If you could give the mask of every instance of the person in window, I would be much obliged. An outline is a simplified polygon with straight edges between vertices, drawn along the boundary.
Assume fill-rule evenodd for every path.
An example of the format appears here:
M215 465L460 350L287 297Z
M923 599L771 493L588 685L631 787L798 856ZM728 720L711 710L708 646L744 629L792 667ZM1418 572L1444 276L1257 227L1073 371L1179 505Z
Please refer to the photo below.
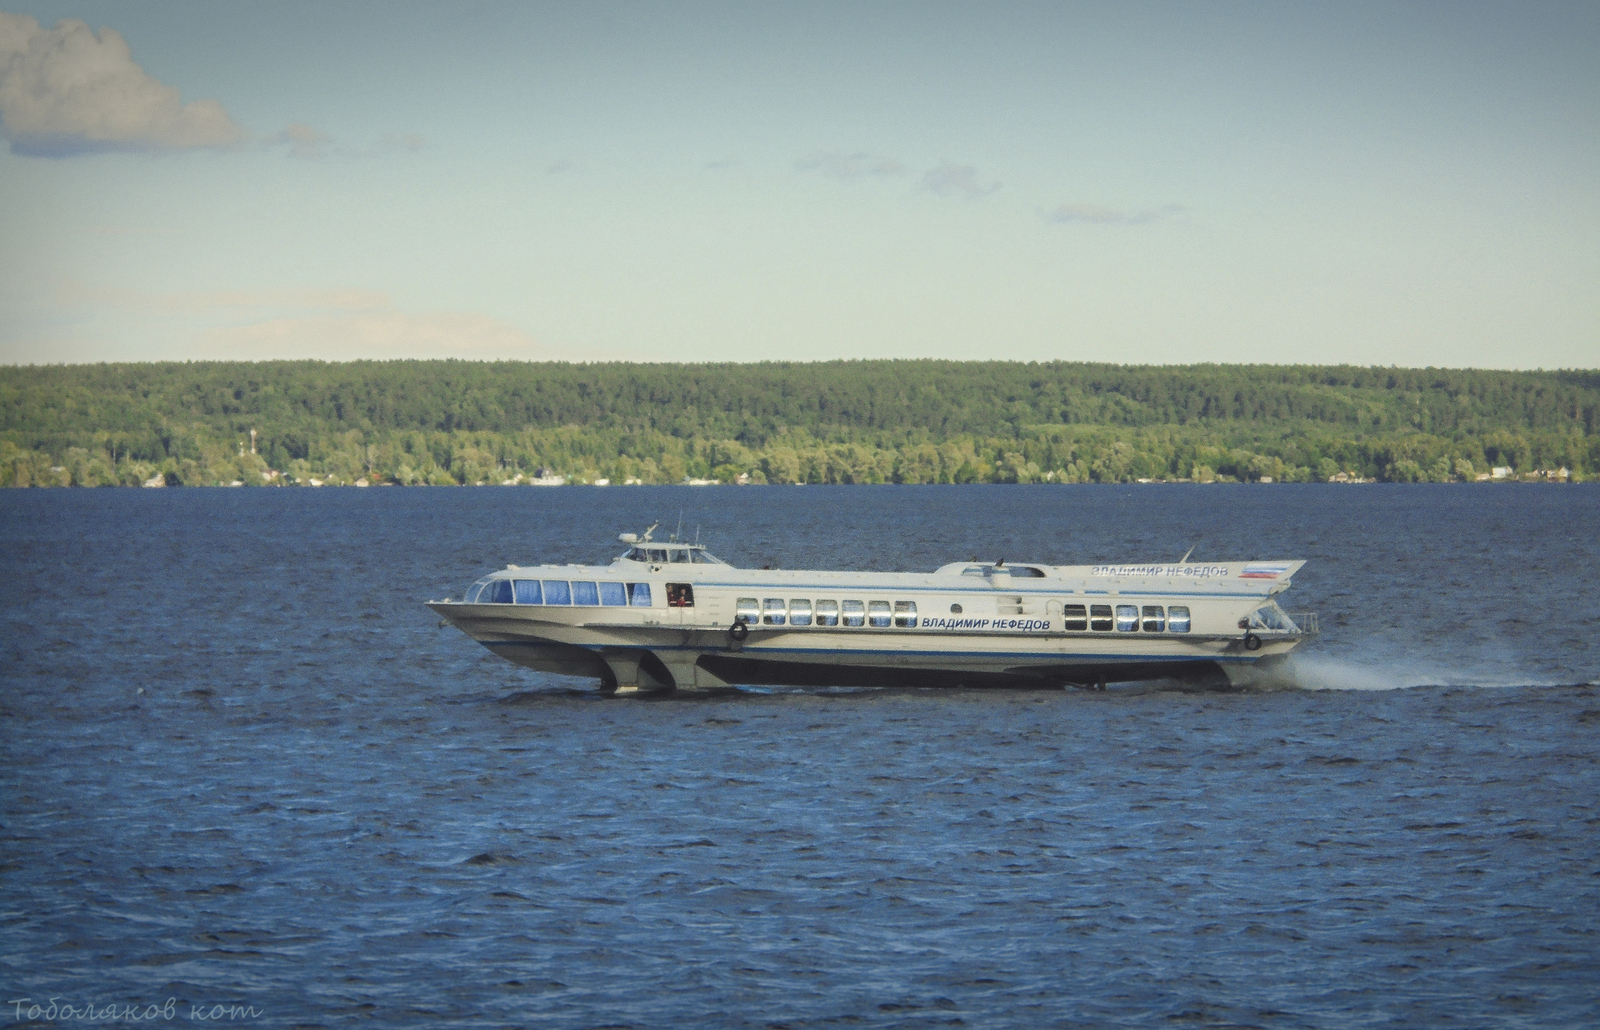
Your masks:
M667 589L668 607L693 607L691 586L686 584L668 584Z

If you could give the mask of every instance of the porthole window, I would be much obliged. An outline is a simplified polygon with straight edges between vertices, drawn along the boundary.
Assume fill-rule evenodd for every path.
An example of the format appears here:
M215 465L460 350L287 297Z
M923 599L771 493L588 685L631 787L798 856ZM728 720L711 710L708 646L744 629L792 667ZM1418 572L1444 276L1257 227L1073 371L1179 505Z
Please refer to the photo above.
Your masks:
M812 622L811 603L810 599L789 599L789 612L790 624L796 626L809 626Z
M1191 618L1190 609L1186 606L1171 606L1168 610L1168 623L1170 631L1176 633L1186 633L1190 631Z
M760 614L759 599L751 597L737 598L736 607L736 620L751 625L757 625L760 621Z
M891 626L891 616L890 603L886 601L870 601L869 606L869 624L874 627L885 628Z
M762 623L768 625L784 625L786 621L786 601L781 598L766 598L763 603L763 612Z
M915 628L917 624L917 610L915 602L905 601L895 601L894 606L894 626L901 628Z
M1165 611L1162 606L1156 605L1147 605L1142 607L1142 628L1144 632L1164 632L1166 623Z
M865 623L865 604L859 600L844 600L842 604L842 622L845 627L862 627Z
M1088 616L1086 606L1081 604L1068 604L1063 606L1064 629L1071 631L1083 631L1088 629Z
M1113 614L1111 605L1094 604L1090 606L1090 629L1095 632L1107 632L1113 629L1112 618Z
M1139 610L1137 606L1131 605L1117 605L1115 608L1116 630L1120 632L1132 632L1137 631L1139 624Z
M950 606L950 612L953 614L963 614L963 609L961 604L957 603Z
M816 602L815 616L816 626L837 626L839 621L839 605L837 601L831 600L820 600Z

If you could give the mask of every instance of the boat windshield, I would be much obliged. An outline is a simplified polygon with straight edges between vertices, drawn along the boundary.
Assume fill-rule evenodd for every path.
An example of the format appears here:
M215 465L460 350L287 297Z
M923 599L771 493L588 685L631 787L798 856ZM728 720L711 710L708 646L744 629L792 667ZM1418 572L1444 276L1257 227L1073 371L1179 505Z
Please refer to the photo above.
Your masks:
M644 545L633 547L623 557L634 561L652 563L684 563L718 565L728 564L699 546L669 545Z
M1280 631L1291 631L1296 628L1293 624L1275 603L1270 603L1251 613L1249 620L1252 628Z

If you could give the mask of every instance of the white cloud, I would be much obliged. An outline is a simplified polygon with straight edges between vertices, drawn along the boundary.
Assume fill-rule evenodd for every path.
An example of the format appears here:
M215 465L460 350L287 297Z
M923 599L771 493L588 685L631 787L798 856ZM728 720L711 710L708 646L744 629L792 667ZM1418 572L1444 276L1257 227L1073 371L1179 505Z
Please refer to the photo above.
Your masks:
M818 152L810 156L796 161L794 167L797 171L816 171L823 175L845 181L853 181L869 176L889 176L901 174L905 170L903 165L895 159L862 152L847 153L839 152Z
M976 166L957 165L947 160L925 173L922 182L923 188L942 196L964 196L970 198L979 198L993 193L1000 189L1000 183L979 184Z
M1136 226L1177 217L1187 212L1182 205L1170 204L1156 208L1133 212L1122 211L1084 203L1068 203L1042 214L1045 220L1055 224L1085 223L1090 224Z
M316 159L325 157L325 145L331 142L331 138L304 124L296 122L290 124L281 132L267 140L268 145L286 145L291 156L299 158Z
M371 144L363 146L338 145L335 139L304 123L295 122L288 125L285 129L262 140L263 145L269 148L285 147L289 156L302 159L320 160L327 158L346 160L363 160L419 153L428 148L427 139L418 133L384 133Z
M521 328L485 314L450 310L404 312L387 291L354 288L169 291L147 291L98 286L68 279L16 298L0 283L0 363L118 360L258 360L293 358L335 360L425 358L556 360L591 360L595 354L576 355L547 344Z
M378 142L377 149L379 153L396 152L417 153L427 148L428 144L425 138L421 134L412 132L400 134L390 133L385 133Z
M0 117L14 153L58 157L104 150L154 150L225 146L237 142L242 135L219 102L210 99L181 104L179 91L149 76L132 58L127 43L116 30L102 28L98 36L82 21L66 18L47 31L32 17L0 12Z
M394 307L393 297L385 291L350 288L316 289L218 290L155 292L92 286L74 278L53 284L45 292L51 304L63 308L95 308L193 314L250 311L260 318L271 312L342 312L379 310Z
M343 314L291 316L240 326L215 329L205 334L200 348L213 357L235 360L255 360L285 358L318 358L326 360L449 358L544 360L571 357L555 353L524 330L479 313L446 311L412 314L390 309Z

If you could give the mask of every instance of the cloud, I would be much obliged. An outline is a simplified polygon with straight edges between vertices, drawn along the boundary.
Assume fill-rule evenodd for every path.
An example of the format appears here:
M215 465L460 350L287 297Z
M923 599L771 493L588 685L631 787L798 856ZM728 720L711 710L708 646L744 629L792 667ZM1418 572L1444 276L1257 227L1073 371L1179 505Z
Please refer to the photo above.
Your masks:
M1085 223L1089 224L1135 226L1173 218L1185 214L1187 209L1180 205L1170 204L1157 208L1134 212L1126 212L1084 203L1068 203L1043 213L1044 220L1053 224Z
M79 280L69 279L54 284L45 292L52 304L62 307L97 307L170 313L198 314L230 312L253 312L260 318L271 312L355 312L394 308L395 301L387 291L350 288L310 289L224 290L150 292L88 285Z
M561 360L575 358L512 324L482 313L452 310L403 312L390 292L360 288L152 291L96 286L69 279L30 293L20 306L26 317L10 321L40 326L28 333L0 334L0 363L121 360L257 360L314 358L328 360L430 358Z
M922 187L941 196L963 196L976 199L991 194L1000 189L1000 183L979 184L976 166L957 165L947 160L927 172L922 178Z
M319 159L326 156L325 146L331 142L331 138L302 123L291 123L281 132L267 139L266 143L270 146L287 146L290 156L305 159Z
M793 168L798 171L816 171L826 176L844 181L855 181L868 176L890 176L902 174L905 170L903 165L897 160L864 152L845 153L841 152L818 152L810 156L796 161Z
M228 146L243 135L219 102L207 99L181 104L179 91L152 78L133 60L127 43L117 31L102 27L98 36L82 21L67 18L45 31L33 17L0 12L0 116L13 153L33 156L60 157L109 150L146 151Z
M203 351L236 360L311 357L327 360L441 358L549 360L560 357L526 331L481 313L446 311L411 314L390 309L354 313L290 316L247 325L214 329L204 335Z
M424 136L418 133L406 133L400 134L386 133L380 138L377 148L378 153L398 152L417 153L427 148L428 144Z
M361 146L338 145L335 139L306 124L297 122L288 124L284 130L262 139L261 144L268 148L285 147L290 157L311 160L333 158L343 160L364 160L419 153L429 147L426 139L418 133L384 133L369 145Z

